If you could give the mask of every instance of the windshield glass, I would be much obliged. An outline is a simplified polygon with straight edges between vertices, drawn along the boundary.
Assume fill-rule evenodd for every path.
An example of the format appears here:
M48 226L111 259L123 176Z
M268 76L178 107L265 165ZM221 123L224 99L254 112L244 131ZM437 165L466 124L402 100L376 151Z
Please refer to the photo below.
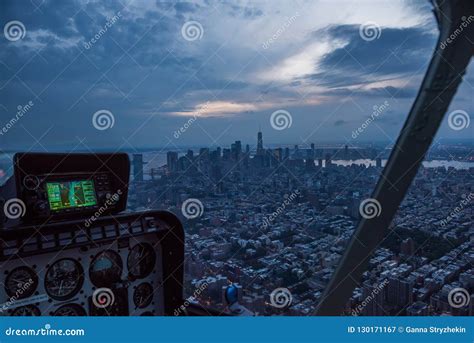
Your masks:
M438 30L429 2L381 1L270 1L167 3L147 1L122 2L44 2L32 6L29 2L9 1L0 17L21 16L21 21L8 22L0 46L0 140L1 144L0 179L3 184L12 174L12 155L19 151L96 153L122 151L129 153L132 164L128 211L165 208L180 217L186 232L185 297L220 311L227 311L223 289L232 283L239 285L239 302L258 314L312 315L361 216L374 216L380 210L370 197L415 97L437 40ZM454 313L446 298L451 288L472 288L472 194L474 187L473 125L469 125L473 104L474 71L471 66L438 135L388 234L347 306L346 315L394 315Z

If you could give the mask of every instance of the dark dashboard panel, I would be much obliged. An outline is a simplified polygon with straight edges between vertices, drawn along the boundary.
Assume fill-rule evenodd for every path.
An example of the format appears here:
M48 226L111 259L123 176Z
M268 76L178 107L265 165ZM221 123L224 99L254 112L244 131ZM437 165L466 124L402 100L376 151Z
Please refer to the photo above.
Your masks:
M14 157L14 168L15 188L13 197L21 199L25 204L28 210L21 219L23 224L37 224L56 221L83 218L100 211L101 215L114 214L124 211L126 207L130 165L128 155L123 153L102 154L32 153L17 153Z
M0 237L1 246L0 253L0 314L10 316L66 315L71 316L96 315L100 316L157 315L170 315L182 302L184 243L183 229L178 219L169 212L154 211L109 217L99 217L91 226L86 226L84 220L71 221L46 225L39 227L34 226L1 230Z

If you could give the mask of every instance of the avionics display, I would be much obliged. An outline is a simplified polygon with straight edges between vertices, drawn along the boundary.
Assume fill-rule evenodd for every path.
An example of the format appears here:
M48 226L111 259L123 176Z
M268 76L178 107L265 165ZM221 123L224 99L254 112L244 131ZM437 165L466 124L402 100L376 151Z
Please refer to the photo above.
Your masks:
M73 208L84 207L88 207L97 205L96 193L93 180L77 180L72 181L46 182L47 195L51 211L58 211Z

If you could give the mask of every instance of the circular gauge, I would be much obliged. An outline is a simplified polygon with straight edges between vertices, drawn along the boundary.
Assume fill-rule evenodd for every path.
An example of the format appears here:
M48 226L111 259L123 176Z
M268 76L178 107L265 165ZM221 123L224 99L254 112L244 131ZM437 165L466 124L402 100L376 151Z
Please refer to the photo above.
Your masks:
M151 284L146 282L144 282L137 286L135 290L134 289L133 298L134 304L139 308L143 308L147 306L151 303L153 295L153 288Z
M45 278L45 290L50 297L57 300L65 300L70 298L79 292L83 285L84 275L83 269L79 262L70 258L63 258L53 263L47 270Z
M123 264L121 258L119 254L111 250L106 250L96 255L91 263L90 267L89 272L90 279L93 284L98 287L102 287L109 286L121 280L121 276L123 268Z
M24 306L16 308L12 313L12 316L40 316L41 314L40 310L36 306L32 305L26 305L28 306Z
M21 266L14 269L6 276L5 283L5 290L7 294L11 297L16 297L20 299L29 297L34 293L38 285L38 278L34 270L30 268L25 266Z
M53 314L55 316L86 316L86 312L84 308L81 306L77 304L71 303L72 304L67 304L62 306L56 310Z
M132 248L128 257L127 264L130 275L135 278L143 278L151 273L155 265L156 256L155 252L153 248L150 244L144 243L139 243Z

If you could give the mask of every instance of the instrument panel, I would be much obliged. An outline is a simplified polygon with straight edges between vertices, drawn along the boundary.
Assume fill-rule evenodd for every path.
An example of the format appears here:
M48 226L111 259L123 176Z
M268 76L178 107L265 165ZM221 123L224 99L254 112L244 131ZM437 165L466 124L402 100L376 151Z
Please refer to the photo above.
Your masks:
M162 274L156 266L161 265L161 250L158 242L152 240L147 236L130 239L126 242L114 242L107 246L90 247L89 249L70 249L57 253L51 253L15 261L4 269L2 282L5 286L0 289L0 299L9 299L3 306L8 308L3 314L15 316L37 316L41 315L56 316L111 315L141 315L147 311L147 315L163 315L159 305L163 303Z
M81 227L71 222L67 225L58 223L41 233L35 231L37 237L29 238L27 233L23 234L27 241L22 241L12 233L10 242L4 237L0 237L0 257L0 315L7 316L161 316L172 312L172 308L179 305L182 300L182 262L184 251L179 231L169 234L172 229L168 224L153 216L136 214L123 216L126 220L119 217L101 219L96 221L97 226L90 228ZM36 252L29 251L31 241L35 242ZM63 226L63 232L58 232L58 226ZM10 243L15 245L5 249Z

